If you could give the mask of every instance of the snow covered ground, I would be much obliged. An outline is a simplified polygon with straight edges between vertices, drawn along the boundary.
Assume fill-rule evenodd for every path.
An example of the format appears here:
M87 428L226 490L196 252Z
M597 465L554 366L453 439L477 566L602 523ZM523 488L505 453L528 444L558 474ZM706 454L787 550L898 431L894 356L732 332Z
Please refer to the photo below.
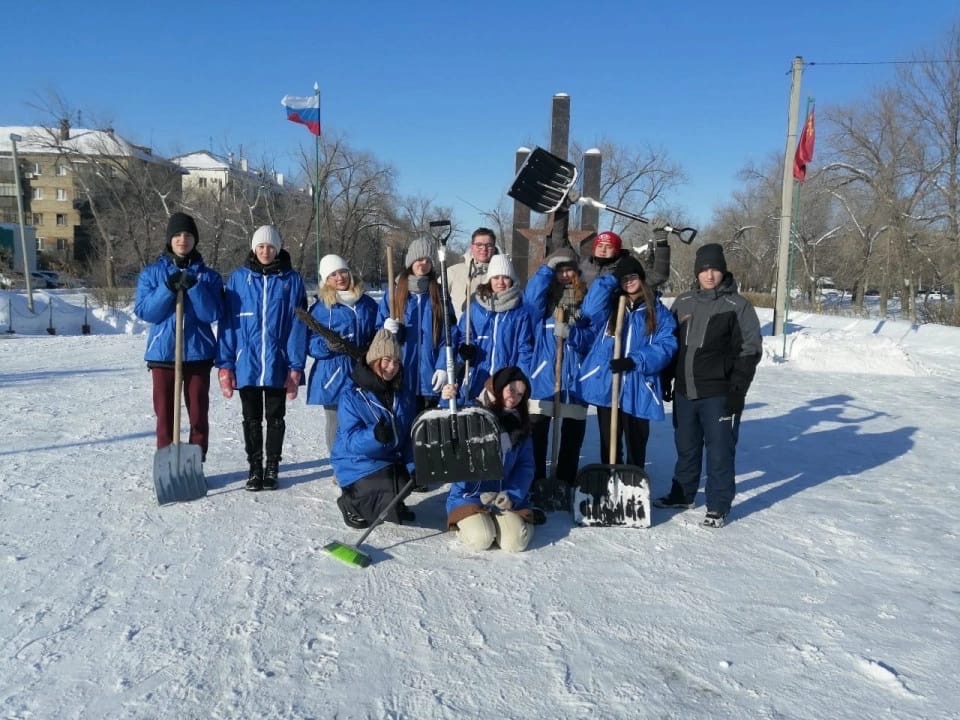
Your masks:
M38 294L36 319L26 314L23 295L0 292L0 325L12 305L16 334L0 334L0 717L21 719L112 718L957 718L960 701L958 522L957 398L960 394L960 328L793 313L786 361L781 361L782 338L765 337L766 354L747 402L738 457L738 494L729 524L720 531L701 528L702 505L683 513L657 510L650 530L576 528L563 513L553 513L525 554L467 553L443 527L443 489L413 497L414 525L379 527L364 547L375 561L367 570L351 569L321 551L325 543L359 537L340 520L319 410L292 402L279 492L247 494L238 401L213 397L207 499L159 508L152 487L153 427L148 374L142 361L144 327L124 312L91 311L89 337L63 325L47 336L46 297L82 316L83 296ZM673 455L670 423L653 427L648 468L658 493L669 486ZM596 425L591 418L582 462L599 461Z

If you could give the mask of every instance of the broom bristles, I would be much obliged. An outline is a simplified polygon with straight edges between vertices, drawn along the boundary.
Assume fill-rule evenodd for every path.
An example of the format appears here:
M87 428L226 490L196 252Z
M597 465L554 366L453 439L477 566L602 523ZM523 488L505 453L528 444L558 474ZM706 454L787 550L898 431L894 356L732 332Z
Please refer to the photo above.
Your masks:
M362 568L366 567L371 563L371 558L357 548L353 546L338 542L333 542L323 547L328 554L350 566Z

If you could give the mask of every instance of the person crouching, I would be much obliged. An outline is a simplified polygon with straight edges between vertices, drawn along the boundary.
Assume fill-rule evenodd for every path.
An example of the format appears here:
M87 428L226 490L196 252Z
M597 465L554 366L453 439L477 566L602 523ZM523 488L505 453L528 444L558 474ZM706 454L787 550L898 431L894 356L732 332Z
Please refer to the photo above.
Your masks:
M495 414L501 430L500 440L503 459L503 477L497 480L461 482L452 484L446 503L448 529L457 530L459 539L471 550L480 551L490 548L494 543L507 552L521 552L527 547L533 536L533 514L529 496L534 474L534 458L528 406L530 394L530 382L518 366L508 366L498 371L486 381L481 398L482 404ZM448 399L456 389L448 384L444 389L444 397Z
M414 414L413 404L408 395L400 391L402 384L401 348L393 334L382 329L375 334L365 357L365 363L357 363L352 372L350 384L344 388L338 406L338 426L331 457L334 473L342 492L337 502L345 523L351 528L368 528L408 482L413 466L413 456L410 432ZM415 520L415 515L400 500L384 518L395 523Z

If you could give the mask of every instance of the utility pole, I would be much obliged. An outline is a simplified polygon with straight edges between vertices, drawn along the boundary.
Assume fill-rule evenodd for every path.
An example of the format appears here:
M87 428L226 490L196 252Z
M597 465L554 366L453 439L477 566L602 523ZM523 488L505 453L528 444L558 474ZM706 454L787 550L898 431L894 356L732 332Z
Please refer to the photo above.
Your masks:
M781 204L780 230L778 252L778 269L774 316L774 335L785 335L787 305L790 289L788 268L789 264L790 246L792 239L793 190L794 182L792 171L793 165L793 155L796 151L799 108L803 62L801 55L793 58L788 118L788 131L784 157Z
M18 216L21 250L23 261L23 271L27 296L28 310L33 314L34 306L32 292L32 281L25 232L25 226L23 198L17 148L17 142L23 140L20 135L11 133L9 137L12 147L12 156L14 168L15 186L17 197Z

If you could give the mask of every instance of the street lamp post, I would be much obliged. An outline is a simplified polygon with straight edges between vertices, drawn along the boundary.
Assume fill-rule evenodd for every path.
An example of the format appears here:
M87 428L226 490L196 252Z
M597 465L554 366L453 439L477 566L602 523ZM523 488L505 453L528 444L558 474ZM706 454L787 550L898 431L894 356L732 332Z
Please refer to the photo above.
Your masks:
M15 185L17 197L18 217L25 284L28 302L28 308L31 314L34 310L32 292L32 282L25 233L25 226L22 188L19 169L17 146L17 142L23 140L19 134L11 133L9 137L12 147L12 156L14 169Z

